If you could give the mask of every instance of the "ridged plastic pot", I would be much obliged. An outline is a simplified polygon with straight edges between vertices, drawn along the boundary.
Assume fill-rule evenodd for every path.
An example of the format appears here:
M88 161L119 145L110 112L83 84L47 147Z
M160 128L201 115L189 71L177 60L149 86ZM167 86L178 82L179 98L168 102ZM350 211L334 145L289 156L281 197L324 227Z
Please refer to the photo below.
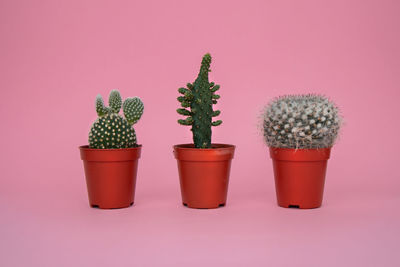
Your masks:
M296 149L270 148L270 155L272 159L275 179L276 192L278 205L282 207L294 207L304 209L318 208L322 204L327 163L330 156L331 148L315 149Z
M79 146L81 158L83 161L86 179L89 201L90 206L104 209L123 208L131 206L134 203L136 180L138 165L138 160L141 154L141 146L133 148L119 149L91 149L87 146Z
M234 155L235 146L226 144L212 144L212 148L208 149L202 149L194 148L194 144L182 144L173 146L175 158L177 159L182 199L184 205L191 208L202 208L204 209L217 208L226 204L230 171L231 161Z

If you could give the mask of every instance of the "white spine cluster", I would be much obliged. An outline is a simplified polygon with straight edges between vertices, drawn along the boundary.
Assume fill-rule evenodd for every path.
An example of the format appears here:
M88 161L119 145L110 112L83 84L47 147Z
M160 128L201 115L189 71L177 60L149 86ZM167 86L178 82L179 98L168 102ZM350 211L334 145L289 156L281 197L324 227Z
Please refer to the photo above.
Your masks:
M336 105L326 97L319 95L291 95L277 98L267 105L263 118L264 139L269 147L305 149L324 148L333 146L338 135L342 120Z

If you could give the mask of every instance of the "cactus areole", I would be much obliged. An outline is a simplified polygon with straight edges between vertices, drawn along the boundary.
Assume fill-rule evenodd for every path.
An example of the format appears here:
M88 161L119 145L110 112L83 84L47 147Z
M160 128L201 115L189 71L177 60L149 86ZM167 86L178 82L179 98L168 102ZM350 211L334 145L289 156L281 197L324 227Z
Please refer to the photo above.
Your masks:
M223 121L219 120L213 121L213 117L220 115L220 110L213 110L213 104L217 104L217 100L221 97L215 92L221 87L209 81L208 75L210 71L211 57L210 53L203 56L198 76L194 82L195 83L188 83L186 87L179 88L178 92L183 95L177 98L181 105L183 107L176 110L180 115L187 116L187 118L177 120L180 125L191 126L191 130L193 134L193 140L195 148L211 148L211 138L212 132L211 127L220 125Z

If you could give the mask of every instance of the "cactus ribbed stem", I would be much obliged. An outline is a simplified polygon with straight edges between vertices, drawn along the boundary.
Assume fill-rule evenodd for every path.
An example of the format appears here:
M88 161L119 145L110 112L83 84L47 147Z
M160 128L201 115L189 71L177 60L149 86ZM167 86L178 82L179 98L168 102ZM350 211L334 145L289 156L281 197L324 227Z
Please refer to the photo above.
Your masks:
M186 88L179 88L178 92L184 95L177 98L183 108L178 109L177 112L181 115L190 116L184 120L181 119L177 121L182 125L190 125L192 126L191 130L193 134L193 141L196 148L211 148L211 138L212 134L211 127L220 125L223 122L219 120L214 122L211 120L220 114L219 110L213 111L213 104L217 103L216 99L219 99L220 96L214 93L219 89L219 85L215 85L213 82L209 83L209 76L211 60L211 54L206 54L203 58L198 76L193 84L188 83ZM190 110L185 109L190 107Z
M293 95L280 97L273 100L266 108L263 118L264 137L267 144L271 147L304 149L327 148L333 146L340 130L342 120L337 107L334 103L324 96L311 94L309 95Z

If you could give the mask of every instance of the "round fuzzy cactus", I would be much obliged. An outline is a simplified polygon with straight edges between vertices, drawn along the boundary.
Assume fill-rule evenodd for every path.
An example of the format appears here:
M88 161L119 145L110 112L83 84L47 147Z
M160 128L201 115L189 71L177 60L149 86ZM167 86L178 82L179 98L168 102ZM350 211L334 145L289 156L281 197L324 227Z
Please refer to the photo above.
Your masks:
M96 111L99 116L92 126L89 135L89 147L97 149L110 149L129 148L137 146L135 130L131 127L142 117L144 107L142 101L138 98L127 98L123 103L120 95L117 90L112 90L109 97L109 107L105 106L101 95L96 96ZM122 106L125 118L118 114L121 108Z
M279 97L270 102L266 108L263 117L263 129L265 140L268 146L280 148L307 149L326 148L332 147L336 140L339 132L342 120L337 107L334 103L324 96L311 94L309 95L292 95Z

